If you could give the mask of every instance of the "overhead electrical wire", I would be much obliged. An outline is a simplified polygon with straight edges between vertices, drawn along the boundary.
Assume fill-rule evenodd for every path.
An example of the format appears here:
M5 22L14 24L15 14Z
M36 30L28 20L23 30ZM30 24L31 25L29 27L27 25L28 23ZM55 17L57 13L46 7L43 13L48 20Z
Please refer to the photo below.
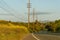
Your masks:
M3 0L1 0L10 10L11 11L15 13L19 13L14 9L12 8Z
M26 21L28 20L23 20L23 19L16 16L4 8L0 6L0 8L1 8L8 12L10 14L7 14L7 16L9 15L13 16L18 19L21 20ZM6 14L0 14L2 15L6 15Z
M14 15L14 14L9 11L11 10L8 10L0 6L0 8L1 8L9 13L9 15L15 16L14 17L24 21L28 21L27 20L20 18ZM5 5L9 8L10 8L4 0L2 0ZM11 9L13 10L12 7ZM5 15L4 13L3 15Z

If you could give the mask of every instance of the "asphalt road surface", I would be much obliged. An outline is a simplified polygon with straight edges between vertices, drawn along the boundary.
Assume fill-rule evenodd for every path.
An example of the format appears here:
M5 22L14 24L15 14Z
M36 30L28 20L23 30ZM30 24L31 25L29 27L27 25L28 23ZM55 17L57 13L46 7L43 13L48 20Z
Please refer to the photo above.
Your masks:
M27 35L24 39L23 37L23 40L60 40L60 36L55 35L43 34L31 34Z
M24 40L37 40L31 35L33 34L31 34L27 35L27 36L22 39Z

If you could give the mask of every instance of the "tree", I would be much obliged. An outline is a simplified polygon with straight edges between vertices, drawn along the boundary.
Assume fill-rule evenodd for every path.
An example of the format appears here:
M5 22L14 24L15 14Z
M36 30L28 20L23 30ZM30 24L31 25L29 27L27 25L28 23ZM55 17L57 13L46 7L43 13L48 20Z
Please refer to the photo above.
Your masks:
M52 31L52 29L50 25L46 25L45 27L47 30L48 31Z

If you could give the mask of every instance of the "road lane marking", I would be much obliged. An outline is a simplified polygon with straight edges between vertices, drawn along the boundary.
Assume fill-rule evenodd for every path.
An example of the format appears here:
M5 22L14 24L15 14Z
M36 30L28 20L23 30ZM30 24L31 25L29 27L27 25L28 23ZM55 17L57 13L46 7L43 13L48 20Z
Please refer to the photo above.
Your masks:
M38 39L32 32L32 36L37 40L41 40L39 39Z

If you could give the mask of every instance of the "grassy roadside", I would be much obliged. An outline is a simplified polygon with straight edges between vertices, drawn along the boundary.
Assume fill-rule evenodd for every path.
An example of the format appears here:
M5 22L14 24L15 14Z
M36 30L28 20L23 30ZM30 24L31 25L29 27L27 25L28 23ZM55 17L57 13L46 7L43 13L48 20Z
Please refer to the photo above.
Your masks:
M0 25L0 40L20 40L29 33L28 29L24 26L19 26L9 25L11 26L7 25L9 26L5 25Z

